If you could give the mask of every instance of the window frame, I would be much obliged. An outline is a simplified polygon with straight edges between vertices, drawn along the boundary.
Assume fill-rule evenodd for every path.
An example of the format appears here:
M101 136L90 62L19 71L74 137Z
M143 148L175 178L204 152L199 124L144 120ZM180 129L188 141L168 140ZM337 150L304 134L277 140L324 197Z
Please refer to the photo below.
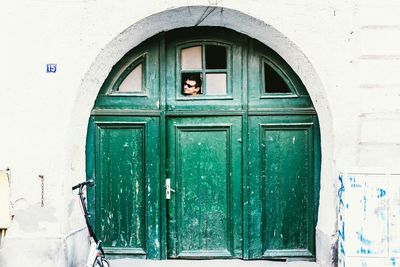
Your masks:
M233 68L232 64L233 60L232 50L232 44L226 43L220 41L206 40L189 40L191 41L181 42L176 44L175 57L176 66L175 73L175 97L176 101L191 101L216 99L217 100L227 100L234 99L233 94L233 85L232 78ZM222 46L226 48L226 69L206 69L206 63L205 46L210 45ZM202 94L194 96L188 96L182 94L182 82L181 78L183 73L200 73L202 81ZM197 69L182 70L182 53L182 49L193 47L201 45L202 56L201 54L202 62L202 66L201 70ZM221 73L226 74L226 94L219 94L207 95L206 76L209 73Z
M132 59L132 61L126 67L121 69L117 75L118 78L115 81L107 94L109 96L138 96L147 97L147 91L147 56L146 58L147 53L144 53ZM123 82L138 65L142 64L142 87L140 91L124 92L119 92L118 89Z
M297 92L296 87L291 80L279 66L279 65L274 62L273 60L265 56L261 56L260 59L260 68L261 72L260 87L259 85L260 91L260 99L281 98L296 98L300 97L299 93ZM274 93L270 93L266 92L265 65L266 64L282 78L283 82L285 82L288 87L290 91L291 92L284 93L280 92Z

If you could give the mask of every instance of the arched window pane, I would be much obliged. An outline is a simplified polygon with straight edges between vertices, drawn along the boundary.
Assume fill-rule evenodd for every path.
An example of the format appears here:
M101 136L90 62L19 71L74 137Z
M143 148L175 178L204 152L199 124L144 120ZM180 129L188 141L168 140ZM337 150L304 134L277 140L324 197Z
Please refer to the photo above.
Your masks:
M281 76L277 73L275 69L274 69L268 64L264 62L264 85L265 93L291 93L291 91L287 84Z
M124 80L120 85L118 89L118 92L141 92L142 90L142 65L144 64L140 64L134 68L131 72Z
M197 70L202 69L202 47L200 46L196 46L194 47L186 48L181 50L181 66L182 70L192 70L196 69Z

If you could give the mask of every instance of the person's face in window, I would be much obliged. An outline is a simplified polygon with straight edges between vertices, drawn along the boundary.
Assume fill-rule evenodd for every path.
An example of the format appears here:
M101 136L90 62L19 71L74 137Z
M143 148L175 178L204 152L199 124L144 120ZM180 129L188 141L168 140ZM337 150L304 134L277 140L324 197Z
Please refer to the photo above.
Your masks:
M196 81L188 79L185 82L184 80L183 90L183 94L186 95L195 95L199 94L200 88L200 86L198 86Z

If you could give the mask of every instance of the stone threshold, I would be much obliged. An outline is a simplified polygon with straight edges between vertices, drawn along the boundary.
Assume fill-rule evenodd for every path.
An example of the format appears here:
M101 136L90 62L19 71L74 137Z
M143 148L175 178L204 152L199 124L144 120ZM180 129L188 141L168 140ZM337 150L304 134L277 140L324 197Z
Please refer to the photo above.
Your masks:
M285 266L298 267L321 267L317 262L297 261L283 262L263 260L248 260L250 261L242 260L200 260L164 260L160 261L154 260L132 259L112 259L114 260L109 260L112 267L173 267L216 267L281 267Z

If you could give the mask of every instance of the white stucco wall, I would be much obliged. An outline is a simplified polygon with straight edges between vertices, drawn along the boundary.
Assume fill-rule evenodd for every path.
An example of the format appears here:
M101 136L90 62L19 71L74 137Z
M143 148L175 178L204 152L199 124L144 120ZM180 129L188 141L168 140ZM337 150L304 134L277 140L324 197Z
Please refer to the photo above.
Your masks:
M83 222L76 200L70 189L71 185L85 178L85 147L87 120L98 90L111 68L125 53L145 39L162 30L194 25L206 8L193 5L217 5L225 10L218 9L199 25L223 26L239 31L263 42L279 53L296 71L308 89L318 113L321 126L322 160L320 209L317 230L317 258L322 266L329 266L333 256L331 247L336 242L336 177L339 170L361 170L399 172L400 148L400 37L400 4L393 0L385 0L383 4L375 1L284 1L246 0L198 1L158 0L151 3L147 1L111 1L82 0L48 1L44 0L26 1L7 2L0 12L2 39L0 43L0 169L11 168L11 191L15 216L0 253L0 266L20 266L29 263L34 266L45 259L45 266L74 266L79 264L71 261L86 253L81 239ZM44 207L40 207L41 191L40 174L44 175L45 186ZM46 63L57 63L57 74L46 74ZM34 240L41 245L29 245ZM27 256L17 257L22 253Z

